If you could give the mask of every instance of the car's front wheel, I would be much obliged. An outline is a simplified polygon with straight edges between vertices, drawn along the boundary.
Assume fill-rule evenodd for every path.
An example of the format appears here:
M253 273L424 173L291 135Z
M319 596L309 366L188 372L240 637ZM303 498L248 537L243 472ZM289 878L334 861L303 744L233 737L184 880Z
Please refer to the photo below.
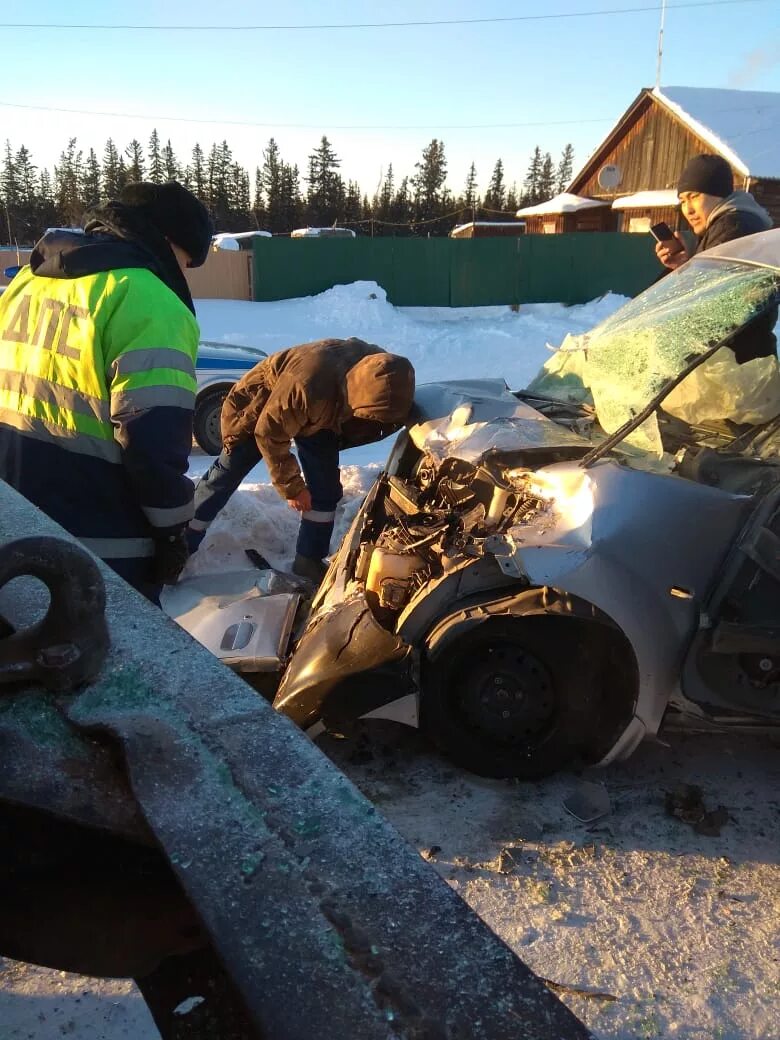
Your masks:
M534 779L548 775L578 759L591 728L598 692L596 660L586 653L585 636L588 627L574 619L535 616L492 618L449 642L445 649L423 661L421 708L421 724L433 741L452 761L473 772L488 777Z
M223 386L204 393L196 402L193 420L193 433L197 444L207 455L220 455L222 448L221 424L220 426L222 406L228 391Z

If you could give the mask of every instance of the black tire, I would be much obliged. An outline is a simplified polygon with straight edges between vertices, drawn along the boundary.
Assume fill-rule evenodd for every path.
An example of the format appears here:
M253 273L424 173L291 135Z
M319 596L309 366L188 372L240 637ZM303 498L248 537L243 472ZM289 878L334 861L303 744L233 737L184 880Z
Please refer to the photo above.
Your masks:
M193 431L195 440L199 447L208 455L219 455L222 450L222 440L220 422L222 406L228 390L223 387L207 391L197 400L194 412L193 423Z
M449 642L439 654L423 661L421 708L421 726L444 754L466 770L486 777L536 779L547 776L577 760L588 741L598 701L597 656L586 654L587 625L579 620L534 616L523 618L493 618Z

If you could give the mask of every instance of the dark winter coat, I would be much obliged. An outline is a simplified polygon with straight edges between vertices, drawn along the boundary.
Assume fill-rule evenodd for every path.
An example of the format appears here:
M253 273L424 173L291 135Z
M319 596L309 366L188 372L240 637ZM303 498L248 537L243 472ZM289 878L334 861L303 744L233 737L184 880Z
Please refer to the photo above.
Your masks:
M771 217L756 201L749 192L737 191L726 197L710 214L705 230L698 242L694 255L724 243L770 229L773 224ZM759 317L737 335L730 345L738 362L742 364L759 357L772 356L776 351L776 340L773 330L777 320L777 308L772 308L769 312Z
M735 191L720 202L710 213L705 230L698 240L694 255L726 242L769 229L773 223L768 213L756 201L750 193L743 191Z
M409 361L356 338L322 340L281 351L259 363L232 388L223 404L221 424L224 448L228 451L238 441L253 436L267 465L274 485L283 498L295 498L306 486L297 463L291 452L291 441L297 437L309 437L323 430L331 430L339 436L341 449L379 440L401 427L409 416L414 394L414 369Z

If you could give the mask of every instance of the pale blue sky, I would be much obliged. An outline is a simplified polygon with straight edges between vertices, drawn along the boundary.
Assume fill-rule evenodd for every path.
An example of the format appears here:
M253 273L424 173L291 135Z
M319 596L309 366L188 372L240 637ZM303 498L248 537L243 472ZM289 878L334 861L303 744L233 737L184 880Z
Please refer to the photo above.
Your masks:
M504 160L507 180L522 182L534 144L557 160L567 140L574 144L576 170L643 87L655 85L659 10L618 14L616 9L649 7L661 0L548 0L544 3L487 0L477 5L461 0L398 0L384 5L347 0L289 0L283 5L269 3L137 0L133 5L79 0L38 0L34 5L6 4L0 17L2 52L1 139L28 146L37 165L52 167L71 135L101 155L108 136L122 149L136 136L145 146L154 125L186 161L196 140L206 149L225 137L237 160L253 173L269 136L277 138L283 157L306 171L307 156L325 132L342 160L342 173L371 195L390 161L397 177L412 173L423 148L434 135L444 140L451 188L460 191L473 158L483 189L498 156ZM776 0L667 8L662 84L780 91L780 3ZM574 14L599 10L614 12L606 15L485 24L327 30L189 31L182 28L154 31L8 28L10 22L197 26L407 21ZM8 107L15 104L110 113L132 113L143 118L86 115ZM263 126L231 125L230 121L268 124ZM490 128L483 124L534 124Z

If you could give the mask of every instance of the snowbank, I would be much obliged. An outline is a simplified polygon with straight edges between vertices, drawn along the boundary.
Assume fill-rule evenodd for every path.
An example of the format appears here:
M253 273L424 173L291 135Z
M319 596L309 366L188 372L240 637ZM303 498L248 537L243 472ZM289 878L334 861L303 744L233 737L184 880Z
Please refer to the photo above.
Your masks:
M415 365L418 382L489 375L504 377L514 388L527 383L546 358L546 342L558 344L568 332L582 332L592 327L619 307L626 299L612 294L585 305L567 307L561 304L528 304L514 312L508 307L450 308L398 308L387 302L386 291L374 282L362 281L335 287L316 296L266 303L214 300L195 301L203 339L256 346L270 352L320 338L356 336L408 357Z

